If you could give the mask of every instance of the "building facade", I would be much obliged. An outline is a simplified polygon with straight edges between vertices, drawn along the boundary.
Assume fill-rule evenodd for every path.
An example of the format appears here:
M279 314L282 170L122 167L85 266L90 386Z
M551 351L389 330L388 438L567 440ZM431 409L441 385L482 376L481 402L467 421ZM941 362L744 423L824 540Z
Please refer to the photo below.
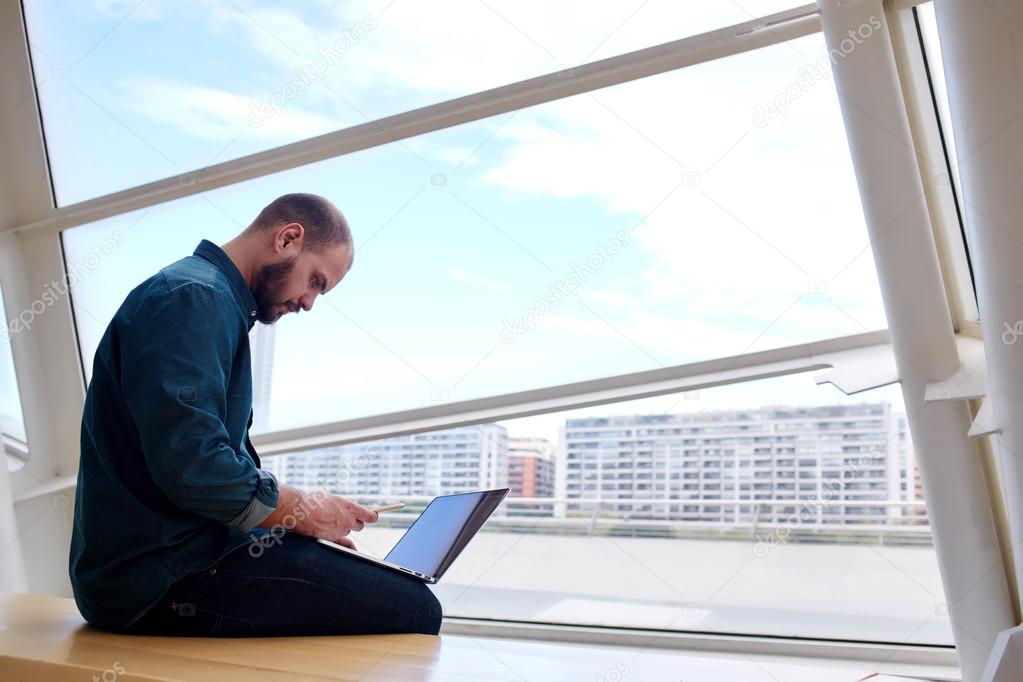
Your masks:
M554 479L555 475L554 448L546 438L510 438L509 443L509 457L508 483L510 497L554 497Z
M566 501L555 505L555 515L594 515L727 524L749 522L789 523L793 518L806 524L925 523L919 509L882 503L919 500L914 459L904 416L892 413L889 403L796 408L774 407L751 410L570 419L561 431L556 468L556 496ZM613 502L620 498L643 499L643 503Z
M404 496L432 496L507 486L508 476L508 438L506 428L495 423L424 433L321 449L316 451L266 458L264 467L275 474L281 482L308 491L325 488L334 494L349 496L378 496L398 498Z
M921 500L919 477L904 415L893 413L887 402L857 405L784 407L684 414L597 417L566 420L556 447L544 438L509 438L503 425L490 424L393 438L266 459L265 466L283 482L306 490L325 488L340 495L389 497L429 496L508 486L513 497L557 498L529 509L558 517L598 516L706 524L793 523L822 526L860 524L926 525L924 507L905 504ZM509 514L526 508L509 506Z

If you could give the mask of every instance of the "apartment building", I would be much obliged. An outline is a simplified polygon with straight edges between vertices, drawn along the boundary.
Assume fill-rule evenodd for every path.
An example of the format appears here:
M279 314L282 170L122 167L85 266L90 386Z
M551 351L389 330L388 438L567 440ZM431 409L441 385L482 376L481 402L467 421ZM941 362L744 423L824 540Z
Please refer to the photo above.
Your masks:
M306 490L325 488L332 493L351 496L366 495L393 497L449 494L488 488L504 487L508 480L508 436L505 428L494 423L442 431L423 433L380 440L332 447L316 451L266 458L264 467L275 474L281 482Z
M893 413L888 403L845 406L783 407L686 414L644 415L570 419L562 430L556 467L556 495L560 498L601 501L587 502L557 504L556 515L596 514L713 523L759 520L777 522L797 517L800 523L839 524L921 522L915 509L886 504L919 499L914 459L904 417ZM743 503L725 503L720 500L738 500Z
M518 437L509 439L509 456L508 485L510 489L509 495L513 497L554 497L554 446L545 438Z

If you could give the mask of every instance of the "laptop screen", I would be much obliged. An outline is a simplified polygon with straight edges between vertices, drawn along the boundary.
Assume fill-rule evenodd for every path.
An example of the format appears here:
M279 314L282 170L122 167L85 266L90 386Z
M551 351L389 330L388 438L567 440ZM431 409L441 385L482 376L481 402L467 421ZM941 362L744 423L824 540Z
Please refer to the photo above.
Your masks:
M438 579L464 548L508 493L508 488L495 490L441 496L434 499L387 555L385 560Z

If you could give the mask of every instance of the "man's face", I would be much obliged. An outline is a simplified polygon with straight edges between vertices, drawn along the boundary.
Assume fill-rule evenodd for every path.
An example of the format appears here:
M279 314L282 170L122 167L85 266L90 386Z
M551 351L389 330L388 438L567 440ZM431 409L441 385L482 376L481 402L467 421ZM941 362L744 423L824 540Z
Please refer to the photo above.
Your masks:
M348 247L336 246L317 252L300 251L297 255L263 265L257 272L253 280L252 291L257 304L258 320L265 324L273 324L284 314L301 310L311 311L316 296L330 291L347 273L350 257Z

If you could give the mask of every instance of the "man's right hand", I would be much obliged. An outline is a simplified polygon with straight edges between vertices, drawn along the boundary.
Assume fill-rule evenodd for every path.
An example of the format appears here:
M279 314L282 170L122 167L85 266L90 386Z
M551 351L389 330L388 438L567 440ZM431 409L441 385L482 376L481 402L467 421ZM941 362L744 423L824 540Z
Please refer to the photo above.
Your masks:
M370 509L342 497L329 494L325 491L317 491L311 494L304 494L299 490L289 486L279 486L278 506L259 526L266 528L280 526L288 530L319 539L324 539L352 549L356 549L354 542L347 536L353 531L361 531L367 523L372 523L378 521L378 513Z

